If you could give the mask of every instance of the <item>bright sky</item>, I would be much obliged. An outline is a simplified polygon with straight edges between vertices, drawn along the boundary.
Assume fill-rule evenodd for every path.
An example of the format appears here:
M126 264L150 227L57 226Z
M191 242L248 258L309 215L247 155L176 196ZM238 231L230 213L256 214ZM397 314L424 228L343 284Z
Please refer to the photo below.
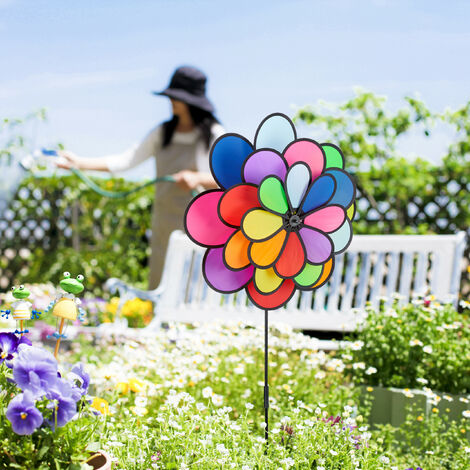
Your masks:
M470 99L470 1L415 0L327 0L291 1L112 0L65 2L57 0L0 0L0 116L20 116L43 106L49 109L49 123L41 127L37 140L38 146L61 141L78 154L91 156L119 152L136 142L154 125L169 117L169 103L165 98L153 97L149 91L165 87L174 68L182 64L197 65L207 73L209 94L226 129L252 138L258 122L269 112L280 111L292 116L296 106L313 103L320 99L337 102L351 97L355 85L389 97L391 107L396 107L404 95L417 92L435 110L459 106ZM428 158L435 159L445 137L437 135L435 144L425 143L421 149Z

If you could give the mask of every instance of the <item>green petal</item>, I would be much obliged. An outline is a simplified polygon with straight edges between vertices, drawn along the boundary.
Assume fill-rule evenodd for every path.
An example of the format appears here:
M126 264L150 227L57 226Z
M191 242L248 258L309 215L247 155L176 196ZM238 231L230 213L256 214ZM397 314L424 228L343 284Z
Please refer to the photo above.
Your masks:
M279 214L285 214L288 210L288 204L282 182L278 179L274 177L267 177L262 183L259 188L259 197L260 201L265 208Z
M344 162L343 157L341 153L338 148L330 144L322 144L322 147L325 153L326 161L326 169L331 168L337 168L344 169Z
M302 271L294 278L297 283L301 286L306 287L312 286L320 277L321 273L322 273L323 265L315 265L307 263Z

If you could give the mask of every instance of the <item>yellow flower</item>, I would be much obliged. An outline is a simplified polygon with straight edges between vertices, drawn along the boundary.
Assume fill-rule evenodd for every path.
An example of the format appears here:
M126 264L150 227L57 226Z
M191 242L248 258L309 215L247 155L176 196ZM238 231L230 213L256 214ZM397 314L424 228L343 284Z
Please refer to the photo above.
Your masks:
M109 405L107 401L101 398L95 397L92 402L91 407L94 408L102 414L105 415L109 415L110 413L109 409Z
M119 393L124 394L128 393L129 389L129 384L126 382L118 382L115 387L116 389Z
M145 383L142 381L136 378L130 378L128 382L130 390L136 393L139 393L145 390Z
M372 392L373 391L373 387L369 387L371 386L367 387L366 391L367 389L367 392Z
M419 416L415 419L418 419L416 420L420 422L423 421L424 418L420 415L421 416Z
M438 413L439 410L438 409L434 407L432 410L433 413Z

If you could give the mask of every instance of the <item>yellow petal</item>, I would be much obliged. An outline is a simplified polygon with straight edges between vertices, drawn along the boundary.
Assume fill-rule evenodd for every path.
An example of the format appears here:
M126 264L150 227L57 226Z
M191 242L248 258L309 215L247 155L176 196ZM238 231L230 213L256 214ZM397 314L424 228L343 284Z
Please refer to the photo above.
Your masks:
M253 241L259 241L267 239L280 229L283 224L283 219L279 216L261 209L256 209L247 213L242 222L242 228L245 235Z
M274 291L279 287L283 280L275 272L273 268L264 269L256 268L255 271L254 281L257 287L260 292L268 294Z
M347 210L347 216L351 221L355 213L355 208L356 206L355 201Z

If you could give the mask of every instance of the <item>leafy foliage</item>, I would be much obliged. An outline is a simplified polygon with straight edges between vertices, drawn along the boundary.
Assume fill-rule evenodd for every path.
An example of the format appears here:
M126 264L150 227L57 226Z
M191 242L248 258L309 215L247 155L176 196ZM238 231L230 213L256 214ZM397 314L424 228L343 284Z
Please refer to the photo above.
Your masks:
M314 135L324 135L326 140L337 143L346 157L348 169L354 173L362 200L358 205L358 213L354 226L356 233L446 233L467 229L470 224L470 196L468 191L470 182L470 102L455 111L446 111L442 114L431 112L421 100L406 96L404 106L394 112L386 110L386 98L377 96L370 92L357 91L356 96L340 105L324 104L316 107L308 106L299 110L295 119L311 127ZM433 164L420 157L414 159L406 158L403 149L403 138L409 136L431 136L436 124L444 126L454 138L442 158L442 164Z
M24 134L25 126L32 123L34 125L39 121L44 121L46 118L46 113L45 109L41 109L31 113L22 118L3 118L0 122L0 163L4 163L11 164L14 155L30 147L30 143Z
M354 97L339 105L306 106L297 112L296 121L310 127L314 138L319 136L340 146L347 160L347 169L355 174L359 192L357 214L354 221L354 232L358 234L372 233L449 233L470 228L470 102L456 110L434 113L420 100L407 97L402 107L393 112L387 110L386 99L360 90ZM72 272L82 272L87 279L87 290L100 295L102 283L109 277L114 276L141 287L146 287L148 271L150 215L154 188L148 187L124 199L109 199L99 196L74 176L59 177L54 175L46 178L27 177L11 206L16 221L47 221L50 225L43 240L2 237L2 248L12 248L17 254L23 247L31 251L27 263L22 255L7 259L0 256L0 270L13 282L56 282L65 268ZM445 126L454 137L440 164L430 163L421 157L411 160L405 157L403 139L420 135L432 137L437 124ZM97 182L107 190L127 190L135 187L135 183L113 178ZM463 273L464 296L469 289L468 273Z
M348 365L353 379L357 384L378 385L387 387L410 388L421 388L423 383L433 390L457 394L470 392L470 355L468 349L470 338L470 322L468 316L459 314L452 305L443 305L426 298L401 307L397 301L390 307L386 307L383 301L378 312L368 308L367 318L353 337L353 341L343 358Z
M17 212L23 220L34 219L40 221L46 219L50 224L42 244L36 243L32 246L28 264L25 266L21 258L11 261L18 264L18 271L22 268L20 278L33 282L48 280L56 283L64 270L84 275L88 292L100 293L102 284L110 277L115 276L142 287L146 286L148 270L147 261L150 251L147 232L150 226L150 216L153 197L153 188L147 188L122 200L102 198L74 176L38 178L31 176L23 181L16 200ZM136 185L121 179L111 179L103 183L108 190L128 190ZM18 240L3 240L7 247L18 245ZM35 191L39 191L38 200L30 195ZM22 188L29 189L22 196ZM44 199L49 202L45 205L41 204Z

